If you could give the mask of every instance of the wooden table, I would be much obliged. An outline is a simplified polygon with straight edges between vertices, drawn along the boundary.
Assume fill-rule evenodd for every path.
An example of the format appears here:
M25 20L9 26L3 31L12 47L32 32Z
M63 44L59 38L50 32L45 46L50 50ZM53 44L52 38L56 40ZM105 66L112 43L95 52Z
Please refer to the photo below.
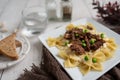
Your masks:
M34 5L38 5L43 4L41 3L45 0L0 0L0 22L3 22L5 27L10 31L13 32L16 27L21 26L18 24L20 24L22 16L21 15L21 11L26 7L32 6ZM7 69L0 70L0 79L3 80L14 80L18 78L18 76L24 72L23 69L28 68L26 69L30 69L32 65L33 62L35 65L39 65L40 61L41 61L42 53L42 46L38 38L39 37L35 37L33 38L28 38L30 42L31 48L29 52L23 61L16 65ZM92 0L72 0L73 4L73 8L72 21L77 20L81 18L91 18L96 19L95 12L91 12L92 8L90 7ZM47 27L46 32L49 31L54 28L58 26L66 24L65 22L48 22L48 26Z

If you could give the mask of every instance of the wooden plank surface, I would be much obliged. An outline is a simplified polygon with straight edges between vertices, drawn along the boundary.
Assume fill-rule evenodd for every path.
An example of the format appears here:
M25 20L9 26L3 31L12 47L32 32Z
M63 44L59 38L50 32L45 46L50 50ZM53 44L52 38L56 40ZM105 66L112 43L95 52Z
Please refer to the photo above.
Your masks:
M30 69L31 69L30 65L31 67L33 62L35 65L39 65L39 64L41 60L41 54L42 56L41 51L42 50L41 47L40 43L38 39L31 39L30 41L31 43L31 49L23 61L16 65L10 68L4 70L4 72L2 76L1 80L9 80L7 79L12 80L14 80L18 78L25 68ZM32 41L34 40L34 42Z
M43 4L45 0L0 0L0 21L3 22L10 32L11 31L12 31L17 27L21 20L21 11L26 7L34 6L35 5L44 6ZM16 65L7 69L1 70L0 73L1 77L0 75L0 80L13 80L17 79L20 75L21 74L23 73L23 69L28 68L26 69L30 69L30 65L31 67L33 62L35 65L39 65L40 61L41 61L42 53L42 46L37 37L33 37L35 38L29 38L30 44L31 44L31 48L29 52L23 61ZM73 6L72 21L74 21L81 18L92 18L96 19L96 10L95 12L92 8L91 2L92 4L92 0L72 0ZM49 22L47 27L46 32L51 30L52 29L56 27L60 27L60 25L63 25L67 23L68 22Z
M8 4L10 0L0 0L0 17L3 11L4 13L4 9L5 9L7 4Z
M33 63L37 65L39 65L39 64L41 60L41 54L42 56L41 52L42 48L41 50L41 45L38 39L39 38L32 38L34 39L29 39L30 41L31 47L31 51L30 49L29 53L23 61L16 65L10 68L6 69L2 71L0 71L2 74L3 72L1 80L14 80L19 76L20 76L21 73L23 73L23 69L27 68L27 69L29 68L30 70L30 67L32 64ZM37 5L39 5L39 3L44 3L39 1L43 1L41 0L37 1L39 0L11 0L5 7L2 13L0 19L0 21L4 22L6 27L9 29L7 30L13 31L14 28L20 23L21 17L21 11L26 7ZM76 20L80 18L86 17L90 17L89 13L86 7L82 1L83 0L77 0L73 1L73 13L72 20ZM54 23L50 23L49 22L48 27L46 31L52 29L52 26L57 26L62 25L65 23L63 22L58 22L56 23L52 22ZM2 8L3 10L3 7L0 6L0 8ZM4 0L0 0L2 1ZM2 2L1 4L3 4ZM84 15L83 13L84 11ZM5 5L5 2L4 3Z
M34 6L35 5L44 6L43 4L45 0L0 0L0 21L4 23L8 30L12 32L19 24L21 20L21 11L26 7ZM42 46L40 42L39 41L38 37L33 37L35 38L29 38L30 44L31 44L31 48L29 52L23 61L16 65L7 69L3 70L0 71L0 75L3 75L1 76L0 76L0 80L14 80L18 78L19 75L23 73L23 69L28 68L26 69L30 69L30 65L31 67L33 62L34 64L39 65L40 61L41 61L42 53ZM93 18L95 19L96 12L94 10L94 13L91 5L91 1L93 0L72 0L73 6L72 21L79 20L77 19L84 18ZM47 32L56 27L60 27L60 25L63 25L69 22L48 22L48 24L47 28L45 32Z
M1 75L2 75L1 80L14 80L19 76L20 76L21 73L23 73L23 69L28 68L26 69L30 69L30 65L31 67L33 62L35 65L39 65L41 58L41 54L42 56L41 51L42 51L40 42L39 42L38 38L32 38L34 39L29 39L30 41L31 47L31 51L30 49L29 53L24 60L20 63L10 68L0 71ZM20 22L21 18L21 11L26 7L28 7L38 4L38 0L11 0L6 6L3 13L1 15L0 21L4 22L6 27L7 27L9 31L13 31L15 28L16 27L17 27Z
M3 70L0 71L0 72L2 76L1 75L1 80L14 80L19 76L20 76L21 73L23 73L23 69L27 68L31 68L29 67L32 66L32 62L33 63L37 65L39 65L41 58L41 46L39 41L38 38L32 38L34 39L30 39L31 49L26 57L23 61L16 65L7 69ZM30 1L28 0L10 0L10 1L6 6L3 13L1 14L0 21L4 22L5 26L6 27L7 27L9 31L13 31L18 25L20 23L21 17L21 12L26 6L26 4Z
M18 26L19 23L21 19L21 12L25 6L27 1L29 0L10 0L9 2L4 9L4 10L1 15L0 20L0 21L4 23L5 27L8 27L6 28L10 31L14 31L12 30L15 29L17 25Z

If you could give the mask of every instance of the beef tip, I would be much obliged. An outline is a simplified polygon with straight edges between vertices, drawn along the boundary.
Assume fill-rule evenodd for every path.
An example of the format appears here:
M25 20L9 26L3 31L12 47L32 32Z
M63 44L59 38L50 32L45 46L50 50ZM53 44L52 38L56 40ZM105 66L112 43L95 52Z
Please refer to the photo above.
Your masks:
M77 52L78 54L82 54L86 52L85 51L84 48L80 45L76 44L72 44L70 47L71 50Z
M83 33L83 29L75 28L73 28L73 29L66 32L64 36L65 39L73 39L71 40L79 39L79 37L83 38L82 33ZM76 34L77 34L77 35L76 36Z
M95 34L91 36L93 37L91 38L97 39L95 40L100 40L100 36Z
M73 33L82 34L83 33L83 29L75 28L71 31L73 31Z
M92 30L94 29L92 27L87 25L87 29Z
M101 39L101 40L96 41L92 46L91 44L91 50L95 51L96 50L102 46L105 41Z
M65 34L64 37L66 39L71 39L71 34Z
M87 46L85 48L86 51L90 51L90 47L89 38L88 40L87 36L85 36L85 41Z
M87 32L86 35L89 39L93 38L97 40L101 39L100 38L100 36L95 34L91 34L90 32Z
M75 35L73 31L71 35L72 35L72 40L73 40L77 39L75 37Z
M75 44L82 45L82 42L78 39L74 40L70 43Z
M79 39L79 38L81 35L83 31L83 30L78 28L74 28L73 30L72 28L72 40Z
M90 39L92 38L92 34L89 32L88 31L85 35Z
M79 37L80 40L83 40L85 36L85 34L81 34Z
M67 39L71 39L72 37L71 32L72 34L72 31L68 31L64 34L64 38Z
M105 41L102 39L101 39L99 35L90 33L90 32L83 33L83 29L75 28L74 28L71 30L66 31L65 35L64 33L64 38L69 40L70 41L72 45L70 47L71 50L76 52L80 54L86 53L84 52L86 51L90 51L90 50L94 51L101 47ZM93 43L95 44L90 44L90 40L93 39L97 40ZM86 43L85 44L85 46L83 46L83 43ZM84 40L84 42L82 43L81 41ZM88 26L87 26L88 28L90 27Z

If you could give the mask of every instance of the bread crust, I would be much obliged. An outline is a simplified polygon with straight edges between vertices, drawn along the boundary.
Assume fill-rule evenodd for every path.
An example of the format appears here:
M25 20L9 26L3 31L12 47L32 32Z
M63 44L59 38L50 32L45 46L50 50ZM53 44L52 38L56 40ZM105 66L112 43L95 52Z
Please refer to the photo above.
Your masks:
M16 49L16 45L15 41L16 43L15 37L16 39L16 33L14 33L10 35L0 41L0 52L1 54L6 56L14 60L17 60L18 59L18 55Z

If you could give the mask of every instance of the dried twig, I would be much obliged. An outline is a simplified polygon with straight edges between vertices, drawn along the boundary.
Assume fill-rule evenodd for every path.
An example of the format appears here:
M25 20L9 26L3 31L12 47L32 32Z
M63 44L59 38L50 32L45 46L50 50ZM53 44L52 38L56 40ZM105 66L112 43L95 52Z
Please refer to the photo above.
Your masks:
M94 8L92 9L96 9L99 11L97 13L99 14L97 16L101 18L107 23L114 25L120 25L120 2L119 4L116 0L114 3L110 2L107 3L103 5L100 5L100 4L99 0L93 0L92 6L93 4Z

